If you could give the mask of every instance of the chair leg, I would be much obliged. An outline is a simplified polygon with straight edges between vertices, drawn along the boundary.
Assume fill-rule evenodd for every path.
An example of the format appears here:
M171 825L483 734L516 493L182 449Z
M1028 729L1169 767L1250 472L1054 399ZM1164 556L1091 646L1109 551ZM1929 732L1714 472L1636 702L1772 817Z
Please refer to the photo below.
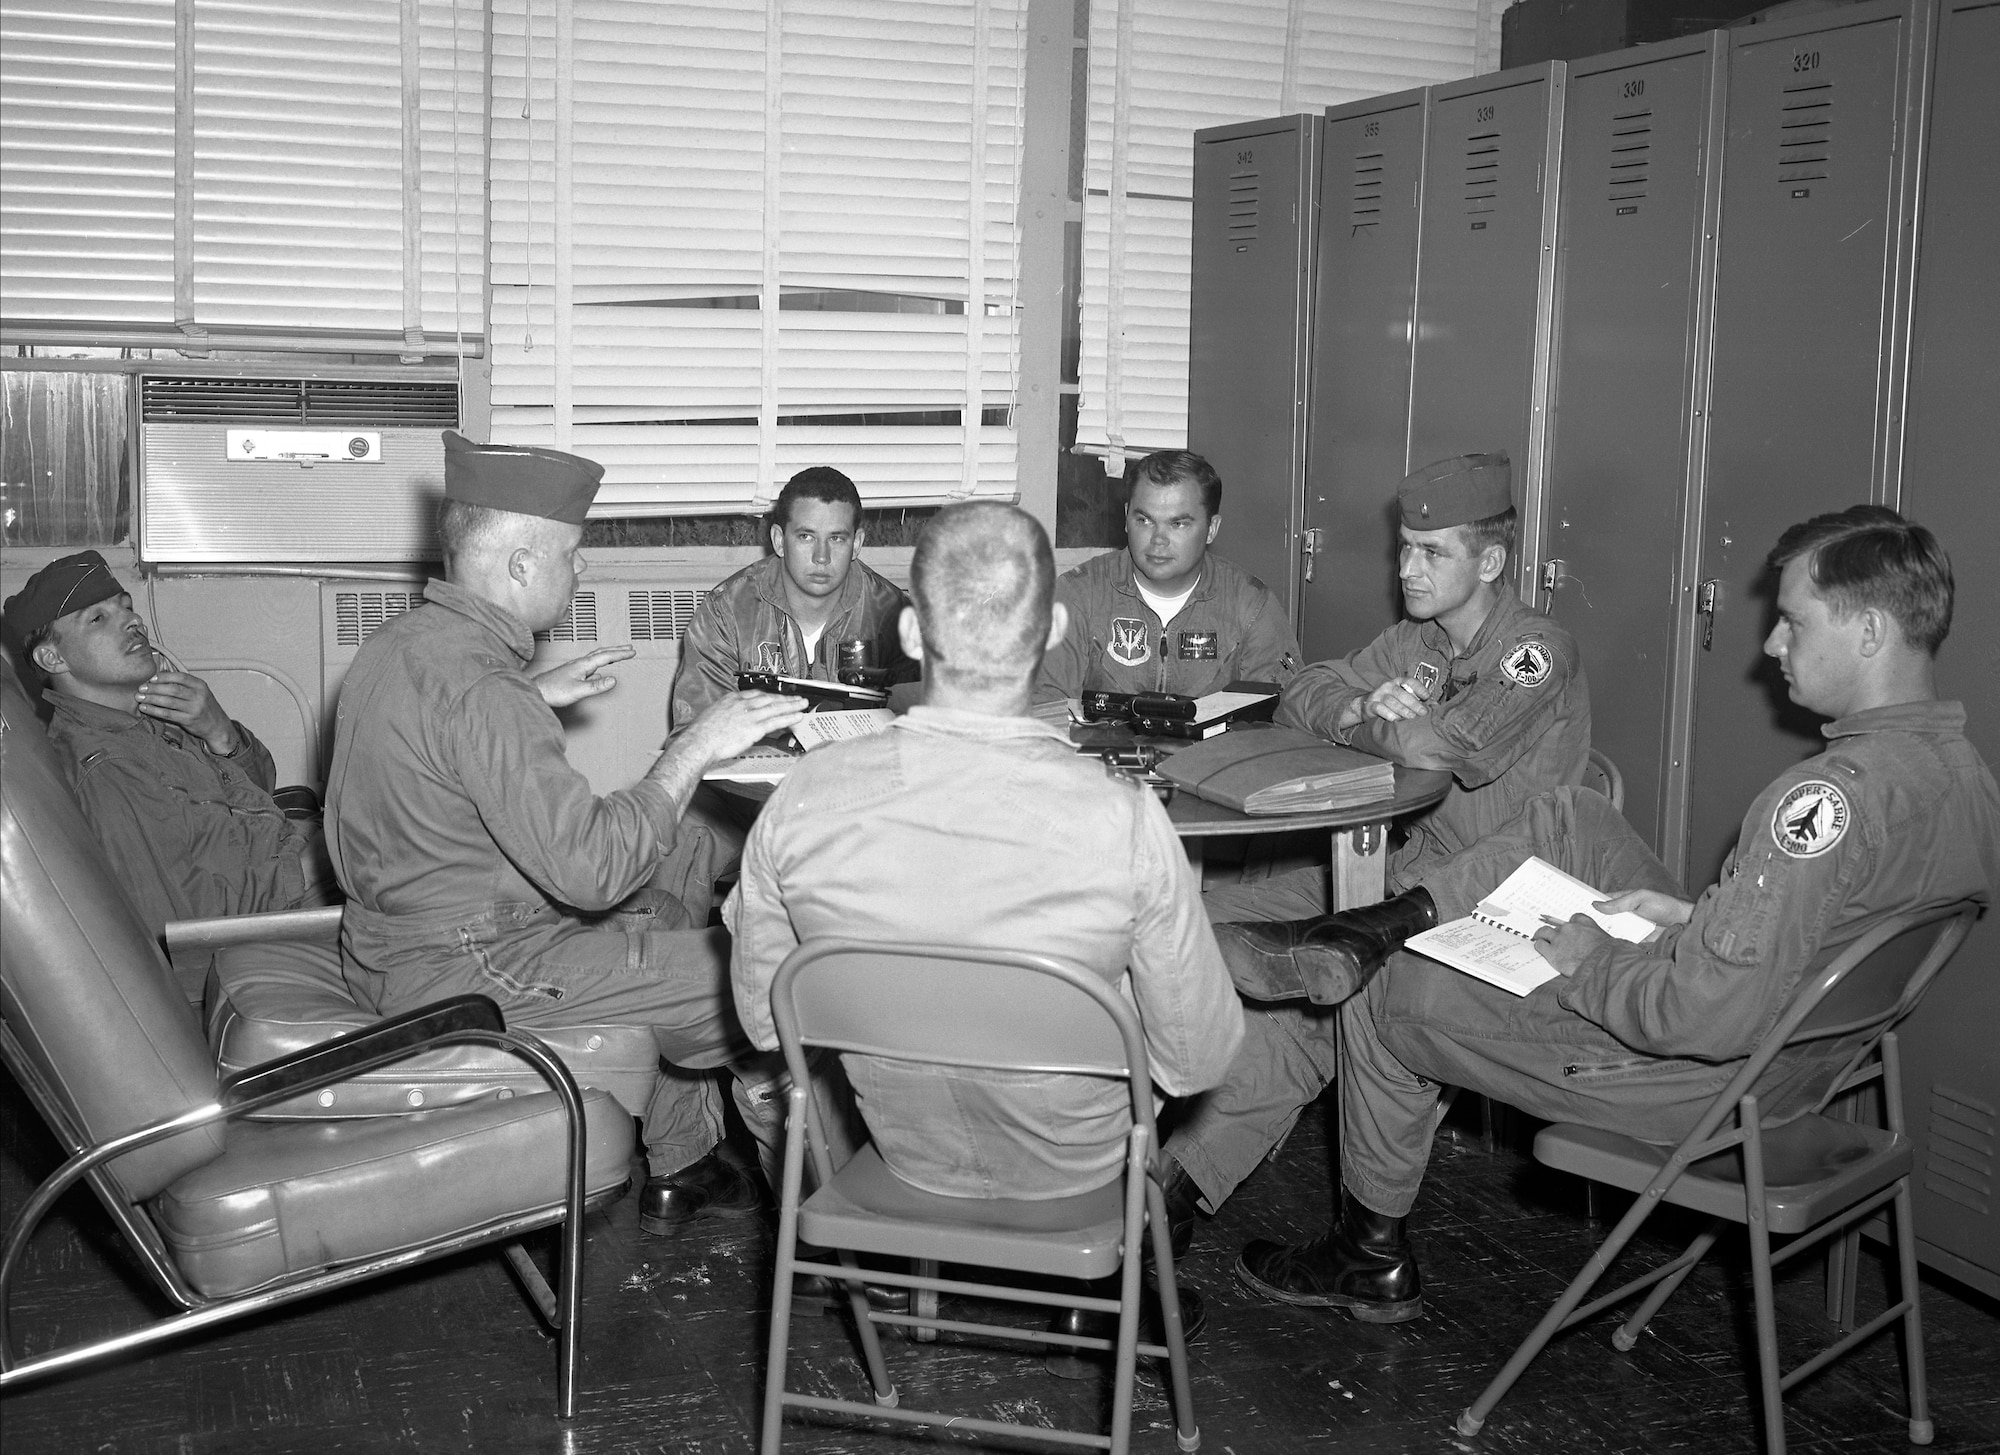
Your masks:
M1741 1125L1753 1130L1742 1143L1747 1228L1750 1246L1760 1389L1768 1455L1785 1455L1786 1448L1782 1399L1782 1375L1776 1336L1772 1267L1767 1220L1761 1137L1754 1134L1759 1115L1754 1097L1747 1096L1742 1100Z
M1183 1455L1198 1450L1202 1438L1195 1418L1178 1293L1177 1275L1172 1258L1171 1233L1161 1188L1149 1178L1146 1186L1157 1290L1161 1306L1176 1421L1176 1442Z
M1909 1438L1912 1444L1927 1445L1934 1439L1934 1426L1928 1412L1925 1355L1921 1322L1915 1232L1908 1176L1900 1183L1894 1203L1894 1219L1901 1297L1909 1304L1903 1320L1907 1392L1909 1404Z
M1688 1259L1686 1265L1669 1275L1654 1286L1638 1310L1613 1333L1612 1344L1622 1352L1630 1352L1652 1317L1711 1248L1724 1227L1724 1220L1716 1217L1689 1246L1685 1255Z
M939 1295L936 1289L930 1288L912 1289L912 1314L918 1318L935 1319L938 1315ZM935 1260L919 1259L912 1262L912 1272L917 1276L934 1278L939 1276L940 1264ZM913 1326L909 1332L916 1342L936 1342L939 1336L936 1327Z
M894 1408L898 1405L898 1392L888 1376L879 1338L866 1298L862 1272L857 1255L847 1250L840 1250L838 1256L842 1266L855 1275L847 1284L849 1304L870 1376L874 1401L879 1407Z

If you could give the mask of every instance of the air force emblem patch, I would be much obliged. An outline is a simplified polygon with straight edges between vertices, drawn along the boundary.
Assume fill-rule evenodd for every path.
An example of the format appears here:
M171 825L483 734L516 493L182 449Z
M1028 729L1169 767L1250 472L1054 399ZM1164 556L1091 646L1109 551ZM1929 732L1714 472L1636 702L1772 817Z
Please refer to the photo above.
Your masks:
M1150 660L1151 650L1147 625L1143 620L1131 618L1113 618L1111 624L1111 640L1107 651L1113 660L1124 666L1136 666Z
M1848 801L1838 786L1823 780L1810 780L1798 784L1783 796L1773 815L1771 830L1776 845L1789 856L1796 858L1813 858L1833 848L1843 837L1849 825L1850 811Z
M783 643L766 641L757 644L756 649L757 666L754 670L765 673L784 674L786 670L784 647Z
M1553 667L1553 656L1549 648L1541 641L1529 639L1518 642L1503 656L1501 663L1502 674L1510 681L1524 687L1537 687L1549 678Z

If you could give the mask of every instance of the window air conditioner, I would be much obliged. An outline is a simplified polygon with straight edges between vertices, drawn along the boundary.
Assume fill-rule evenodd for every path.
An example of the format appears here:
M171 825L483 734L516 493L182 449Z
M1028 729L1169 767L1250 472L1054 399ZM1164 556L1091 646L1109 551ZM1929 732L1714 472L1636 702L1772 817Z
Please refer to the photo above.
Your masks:
M375 562L436 560L435 517L443 486L442 430L458 425L458 385L452 379L161 376L143 377L137 534L140 556L150 562Z

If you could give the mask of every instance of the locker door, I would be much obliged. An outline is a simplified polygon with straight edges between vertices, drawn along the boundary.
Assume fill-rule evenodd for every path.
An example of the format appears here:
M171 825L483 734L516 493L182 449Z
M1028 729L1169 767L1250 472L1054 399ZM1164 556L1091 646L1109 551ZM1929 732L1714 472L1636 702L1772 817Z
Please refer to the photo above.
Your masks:
M1736 31L1731 48L1699 591L1713 591L1712 633L1696 653L1685 881L1692 887L1712 883L1749 802L1784 766L1820 749L1819 718L1790 704L1781 675L1760 647L1774 622L1775 580L1763 562L1782 530L1797 520L1885 494L1878 460L1886 359L1894 347L1893 288L1898 253L1901 84L1911 22L1900 6L1864 5L1799 22Z
M1294 613L1298 519L1303 491L1313 219L1319 117L1294 116L1195 132L1188 447L1210 459L1224 482L1223 524L1215 549L1265 582Z
M1531 570L1536 547L1554 261L1554 231L1564 66L1558 61L1432 89L1427 137L1408 458L1413 468L1459 453L1505 450L1512 458L1515 496L1523 522L1521 567ZM1532 581L1522 577L1524 595L1531 594Z
M1718 56L1726 42L1712 34L1570 63L1564 112L1553 396L1544 505L1543 602L1576 639L1592 688L1592 742L1620 767L1625 787L1625 817L1657 850L1669 764L1666 728L1677 654L1677 600L1698 379L1709 210L1720 148Z
M1946 4L1940 22L1912 327L1908 427L1900 507L1934 531L1955 559L1955 623L1938 659L1938 696L1965 703L1968 734L1990 767L2000 763L2000 573L1993 569L1993 543L2000 540L2000 493L1993 484L2000 453L2000 271L1994 263L1994 238L2000 235L2000 95L1991 82L2000 61L2000 3ZM2000 1298L2000 1164L2000 1051L1993 1032L2000 1019L2000 915L1988 913L1902 1029L1906 1113L1917 1145L1916 1218L1923 1260Z
M1326 113L1319 192L1320 210L1305 525L1312 530L1301 583L1301 641L1308 661L1340 656L1363 645L1402 615L1395 577L1395 486L1407 472L1407 424L1426 96L1420 89L1333 108Z

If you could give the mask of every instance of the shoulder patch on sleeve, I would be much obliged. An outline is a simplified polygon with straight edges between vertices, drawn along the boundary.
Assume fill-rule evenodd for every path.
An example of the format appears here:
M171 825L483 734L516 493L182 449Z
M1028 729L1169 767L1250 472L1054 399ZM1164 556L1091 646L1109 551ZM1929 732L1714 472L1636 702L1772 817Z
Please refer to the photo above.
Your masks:
M1851 816L1849 801L1840 787L1824 779L1811 779L1797 784L1782 796L1773 814L1770 831L1777 847L1792 858L1810 858L1819 856L1837 845L1847 830Z
M1526 687L1539 686L1549 678L1554 669L1554 656L1547 644L1538 639L1522 638L1506 651L1501 658L1501 669L1504 676L1513 683Z

